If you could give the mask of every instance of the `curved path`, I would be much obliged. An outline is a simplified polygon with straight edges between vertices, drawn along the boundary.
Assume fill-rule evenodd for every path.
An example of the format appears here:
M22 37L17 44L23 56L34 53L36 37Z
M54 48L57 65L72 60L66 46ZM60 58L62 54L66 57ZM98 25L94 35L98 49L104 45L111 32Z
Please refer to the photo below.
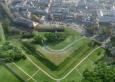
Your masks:
M49 52L62 52L67 51L70 47L71 49L71 45L72 46L77 42L85 38L86 37L81 37L80 39L76 39L75 41L68 45L64 48L60 50L55 50L49 47L50 46L45 46L44 48Z

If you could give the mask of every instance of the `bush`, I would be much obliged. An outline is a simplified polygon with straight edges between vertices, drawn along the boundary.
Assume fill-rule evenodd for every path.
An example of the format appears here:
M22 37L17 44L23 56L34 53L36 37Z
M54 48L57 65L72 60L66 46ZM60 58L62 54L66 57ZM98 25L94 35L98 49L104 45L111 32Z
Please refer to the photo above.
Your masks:
M42 41L44 41L44 38L43 37L39 35L36 35L33 37L34 41L33 42L37 44L42 44Z
M4 43L0 48L0 58L2 58L6 61L9 62L15 61L19 61L21 59L26 59L26 58L18 48L12 45L8 42Z
M45 35L47 42L51 43L52 42L59 42L65 40L66 36L66 34L62 32L58 33L60 32L56 33L57 32L53 33L55 32L51 33L50 31L50 33L46 33Z

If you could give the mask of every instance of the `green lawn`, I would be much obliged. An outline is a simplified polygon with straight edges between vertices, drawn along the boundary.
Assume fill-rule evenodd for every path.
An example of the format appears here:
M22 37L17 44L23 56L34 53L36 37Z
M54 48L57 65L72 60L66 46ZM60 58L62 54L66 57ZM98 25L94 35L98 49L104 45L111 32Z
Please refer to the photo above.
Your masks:
M27 60L22 60L18 62L15 63L24 70L26 70L26 72L29 72L27 73L31 75L38 70L30 61L26 59Z
M34 82L34 80L33 79L31 79L31 77L29 77L27 74L28 74L33 77L37 82L54 82L53 80L48 77L36 67L27 58L26 60L21 60L21 61L15 63L16 65L13 64L13 63L8 64L11 68L10 70L13 69L13 71L15 71L16 73L20 78L26 81L28 81L28 82ZM22 72L17 66L19 66L23 70ZM26 74L23 71L25 71L26 73L28 73ZM17 80L16 82L18 82ZM16 65L18 65L16 66ZM34 75L34 74L36 74ZM28 80L28 79L30 79Z
M18 78L14 75L7 69L3 66L0 65L0 81L3 82L22 82L18 79L16 79Z
M16 75L17 75L22 79L20 80L27 81L28 78L31 78L27 75L22 71L13 64L9 64L9 67L11 67L10 70L11 72L12 68L14 72L15 70ZM28 72L27 71L23 69L27 74ZM31 82L34 82L32 79L31 80ZM28 69L27 67L26 69ZM33 71L32 69L31 71ZM23 63L23 62L22 61L22 63ZM29 73L30 73L30 72L29 71Z
M82 76L80 73L79 74L77 70L74 70L68 77L61 81L62 82L79 82L81 80Z
M55 82L55 81L51 79L42 72L41 71L37 71L39 72L33 77L39 82Z

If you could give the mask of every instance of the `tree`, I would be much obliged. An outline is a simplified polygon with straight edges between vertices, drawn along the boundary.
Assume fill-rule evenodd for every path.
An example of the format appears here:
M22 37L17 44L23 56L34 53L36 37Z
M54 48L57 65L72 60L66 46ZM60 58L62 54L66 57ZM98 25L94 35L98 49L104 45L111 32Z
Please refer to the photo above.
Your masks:
M19 49L8 42L4 43L1 47L0 45L0 58L4 59L5 61L3 62L7 62L18 61L21 59L25 59L26 58Z
M110 37L111 35L112 37L112 25L108 23L103 23L101 24L100 25L100 34L102 34Z
M111 42L110 42L114 48L115 46L115 36L112 36L111 38Z
M106 64L100 64L102 65L98 65L94 70L95 71L90 71L88 70L84 71L83 76L82 82L115 82L115 68L107 66Z
M60 33L56 33L57 39L58 41L62 41L66 38L66 34L63 32L58 32Z
M51 33L46 33L45 35L47 42L51 43L52 42L58 42L63 41L66 37L66 36L65 32L52 32L54 33L49 32Z
M46 32L45 37L47 41L48 42L52 42L56 41L56 38L55 33L53 33L49 32L51 33L47 33Z
M43 36L39 35L34 35L33 39L35 40L33 42L37 44L42 44L42 43L44 40Z

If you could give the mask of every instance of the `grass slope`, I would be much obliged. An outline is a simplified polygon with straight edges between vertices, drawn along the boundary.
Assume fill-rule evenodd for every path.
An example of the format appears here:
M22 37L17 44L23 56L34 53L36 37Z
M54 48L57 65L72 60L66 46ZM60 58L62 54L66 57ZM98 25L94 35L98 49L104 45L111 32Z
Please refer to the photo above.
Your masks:
M0 81L3 82L22 82L20 80L15 77L15 75L14 75L7 69L3 66L0 65Z

